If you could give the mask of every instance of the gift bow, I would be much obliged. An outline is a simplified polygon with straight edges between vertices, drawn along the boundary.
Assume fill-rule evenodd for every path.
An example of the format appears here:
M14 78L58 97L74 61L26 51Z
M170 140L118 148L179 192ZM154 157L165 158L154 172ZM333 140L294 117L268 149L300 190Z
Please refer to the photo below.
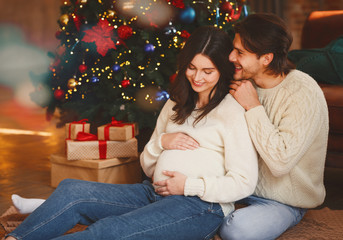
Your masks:
M77 135L77 136L76 140L79 141L89 141L98 140L97 136L94 134L82 132L78 132Z
M87 119L83 119L78 121L74 121L71 123L78 123L83 124L87 122L89 120Z
M124 121L118 121L114 118L116 117L112 117L111 123L107 125L110 126L117 126L121 127L125 125L123 122Z
M127 125L131 125L132 129L132 137L136 136L135 135L135 133L134 124L129 123L125 123L122 121L118 121L114 118L116 117L112 117L111 123L107 124L104 129L104 134L105 140L109 140L109 130L111 126L120 127L126 126Z
M98 141L99 147L99 158L102 159L106 159L107 153L107 141L103 140L99 140L98 139L96 135L90 133L80 132L79 132L78 131L76 140L79 141L91 141L98 140Z
M88 120L89 119L81 119L83 120L75 121L71 122L69 125L68 134L68 138L66 139L70 139L71 135L71 128L72 124L82 124L83 126L82 132L84 132L84 127Z

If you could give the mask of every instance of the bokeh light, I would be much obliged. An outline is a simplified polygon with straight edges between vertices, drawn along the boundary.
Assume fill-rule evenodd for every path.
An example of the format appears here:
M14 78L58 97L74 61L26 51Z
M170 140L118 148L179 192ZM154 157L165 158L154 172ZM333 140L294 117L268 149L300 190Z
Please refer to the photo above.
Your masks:
M15 93L16 100L23 105L30 107L37 106L30 99L29 94L34 90L30 77L31 72L37 75L45 73L50 63L50 59L44 51L26 42L22 31L14 25L2 24L0 26L0 85L3 85L12 88Z

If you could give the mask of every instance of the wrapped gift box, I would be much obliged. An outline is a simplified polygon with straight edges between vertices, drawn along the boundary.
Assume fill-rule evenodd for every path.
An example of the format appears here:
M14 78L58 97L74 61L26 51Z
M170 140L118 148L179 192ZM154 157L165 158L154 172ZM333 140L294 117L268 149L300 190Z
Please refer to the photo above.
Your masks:
M66 157L62 154L54 154L50 156L51 168L51 186L55 187L64 179L70 178L84 180L101 182L105 183L128 184L141 182L142 178L142 173L139 161L137 157L123 158L116 158L101 160L86 160L68 161Z
M90 131L90 123L86 123L86 122L81 120L81 121L78 122L66 123L65 127L65 131L66 139L72 139L72 140L77 138L78 131L79 132L89 133Z
M136 137L125 141L103 141L99 140L87 141L82 141L66 140L66 155L68 160L90 160L115 158L126 157L138 157L138 146Z
M125 141L130 139L133 138L139 134L139 129L137 123L120 123L118 124L109 124L100 126L97 131L99 140L104 140L121 141Z

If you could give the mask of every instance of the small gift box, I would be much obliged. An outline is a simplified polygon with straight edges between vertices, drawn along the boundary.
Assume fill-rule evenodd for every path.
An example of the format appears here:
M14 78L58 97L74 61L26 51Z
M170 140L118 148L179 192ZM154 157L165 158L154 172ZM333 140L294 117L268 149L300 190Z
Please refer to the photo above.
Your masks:
M68 161L66 157L62 154L54 154L50 156L51 168L51 187L57 187L60 182L65 179L70 178L91 181L95 181L104 183L127 184L131 184L141 182L142 177L142 173L138 157L122 158L114 158L102 160L82 160Z
M138 146L136 137L125 141L112 141L98 140L84 141L70 140L66 140L66 155L68 160L72 160L95 159L104 159L126 157L138 157Z
M65 127L66 139L72 139L72 140L77 138L77 134L80 132L89 133L90 131L90 123L86 123L87 119L83 119L83 120L71 122L72 123L66 123Z
M121 121L117 121L113 118L112 117L112 122L109 124L103 125L99 127L98 128L97 133L98 131L98 139L101 140L121 141L125 141L130 139L133 138L138 135L138 127L137 123L125 123Z

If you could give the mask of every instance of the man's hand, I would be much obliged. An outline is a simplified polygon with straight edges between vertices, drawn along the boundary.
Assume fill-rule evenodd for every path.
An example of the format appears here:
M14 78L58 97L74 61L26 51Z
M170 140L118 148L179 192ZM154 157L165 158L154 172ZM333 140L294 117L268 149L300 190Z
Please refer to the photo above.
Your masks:
M261 105L260 100L259 102L258 96L256 90L252 84L249 80L244 80L240 81L235 81L230 85L230 89L229 91L230 93L244 109L249 110L257 106Z
M175 133L167 133L162 135L161 142L163 148L169 150L176 150L174 149L181 150L185 150L190 149L188 150L193 150L199 147L199 143L194 139L186 134L184 133L179 132Z
M153 184L159 187L156 190L157 193L163 196L176 195L183 195L184 193L184 187L187 176L181 173L174 171L163 171L163 174L170 177L171 178L162 181L154 182Z

